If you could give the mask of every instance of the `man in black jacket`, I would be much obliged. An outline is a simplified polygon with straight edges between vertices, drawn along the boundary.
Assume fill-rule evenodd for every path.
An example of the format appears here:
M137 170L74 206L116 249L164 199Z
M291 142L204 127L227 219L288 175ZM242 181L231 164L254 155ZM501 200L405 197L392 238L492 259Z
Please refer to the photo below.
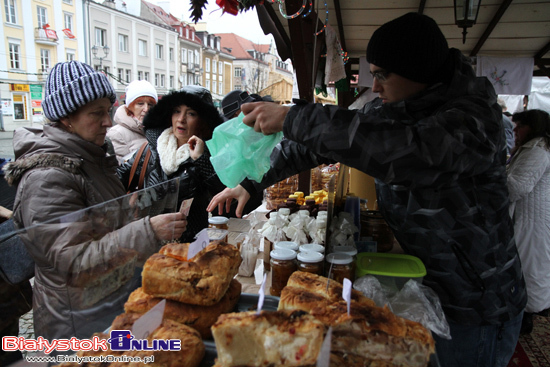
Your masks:
M358 111L317 104L299 104L290 108L262 102L242 105L245 123L268 135L283 130L285 138L271 154L272 167L260 183L245 182L233 189L226 189L215 197L208 208L221 207L236 197L242 207L249 194L292 174L329 162L341 162L376 178L378 202L381 211L405 252L420 258L428 270L423 282L438 294L451 329L452 341L435 336L437 353L443 366L506 366L512 355L517 341L526 299L525 285L513 236L513 228L508 212L509 203L505 169L505 143L500 108L492 85L484 78L477 78L468 60L457 49L449 49L447 42L434 20L424 15L409 13L383 25L373 34L367 48L367 57L374 80L373 89L381 97Z

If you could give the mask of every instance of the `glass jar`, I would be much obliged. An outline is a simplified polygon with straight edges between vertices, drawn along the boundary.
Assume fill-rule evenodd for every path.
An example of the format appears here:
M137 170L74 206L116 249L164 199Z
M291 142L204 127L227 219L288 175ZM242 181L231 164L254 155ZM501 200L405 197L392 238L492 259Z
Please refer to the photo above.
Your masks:
M295 251L287 249L277 249L270 252L271 281L270 294L274 296L280 296L282 290L286 285L292 273L297 270L296 257L297 256Z
M341 253L349 255L353 258L352 269L354 275L356 270L357 253L358 253L357 249L353 246L334 246L333 251L335 253Z
M292 250L296 252L298 251L299 247L300 246L296 243L291 241L277 241L279 242L275 242L274 247L275 250L280 249L285 249Z
M299 247L299 251L302 252L318 252L322 254L324 254L325 250L324 246L323 246L319 244L305 244L300 246Z
M353 258L349 255L342 253L332 253L326 256L326 261L327 263L325 268L327 273L327 277L336 281L343 284L344 278L348 278L352 282L354 281Z
M209 225L207 226L210 228L214 228L224 230L228 230L228 224L229 218L228 218L221 216L213 216L215 217L210 217L208 220ZM223 240L223 241L227 242L228 240L228 235L226 235Z
M318 252L313 251L309 252L302 252L298 253L297 257L298 263L298 270L301 271L316 274L322 276L324 273L323 269L323 265L324 255Z

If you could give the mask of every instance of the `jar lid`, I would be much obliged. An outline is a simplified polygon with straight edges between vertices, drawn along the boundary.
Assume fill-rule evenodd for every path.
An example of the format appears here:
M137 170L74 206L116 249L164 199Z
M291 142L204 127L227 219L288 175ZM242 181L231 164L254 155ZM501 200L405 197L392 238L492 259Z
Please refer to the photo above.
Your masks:
M315 196L311 195L309 195L305 197L305 200L308 200L315 199Z
M327 262L339 265L342 265L349 264L353 262L353 258L349 255L344 253L331 253L326 256L326 258Z
M210 217L208 220L209 223L214 224L227 224L229 220L229 218L221 216L213 216L215 217Z
M289 215L290 213L290 208L282 208L278 210L278 213L285 215Z
M310 215L310 214L309 210L305 209L302 209L298 211L298 215L300 216L309 217Z
M319 210L321 211L318 211L317 216L320 217L328 217L328 212L323 210Z
M290 197L289 198L293 199L297 199L298 197L298 195L292 194L288 196Z
M291 260L295 259L297 255L295 251L288 249L275 249L270 252L271 259L272 258L278 260Z
M295 196L296 194L298 198L304 197L304 193L302 192L298 191L294 193Z
M302 252L315 252L324 253L325 249L324 246L323 246L319 244L304 244L299 247L299 251Z
M352 246L334 246L333 251L336 253L343 253L353 256L357 255L358 252L356 248Z
M297 258L299 261L309 263L315 263L320 262L324 259L324 255L318 252L312 251L308 252L302 252L298 253Z
M290 241L277 241L279 242L275 242L274 247L276 249L289 249L294 251L298 251L298 247L299 247L297 243Z

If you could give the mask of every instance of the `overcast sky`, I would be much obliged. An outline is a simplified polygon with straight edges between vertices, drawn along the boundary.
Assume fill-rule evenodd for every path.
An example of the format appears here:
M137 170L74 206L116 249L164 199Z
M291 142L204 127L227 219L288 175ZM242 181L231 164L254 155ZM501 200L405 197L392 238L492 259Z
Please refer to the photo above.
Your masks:
M220 7L217 5L215 0L209 0L206 9L203 9L203 15L200 22L207 22L207 31L211 33L234 33L255 43L262 44L269 44L273 36L265 36L260 26L255 9L244 12L240 12L235 16L228 13L224 14ZM192 23L189 9L191 6L189 0L170 0L170 12L175 16L185 21ZM155 0L157 4L165 0Z

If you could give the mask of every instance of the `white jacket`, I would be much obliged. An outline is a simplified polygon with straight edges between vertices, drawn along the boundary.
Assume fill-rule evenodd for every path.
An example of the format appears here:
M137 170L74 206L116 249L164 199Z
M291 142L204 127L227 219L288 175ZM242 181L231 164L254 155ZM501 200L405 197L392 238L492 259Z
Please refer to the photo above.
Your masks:
M119 165L130 158L130 157L146 140L141 124L138 120L127 115L125 105L121 105L117 110L113 119L117 125L110 128L107 133L107 137L111 139Z
M528 301L525 312L538 312L550 307L550 153L550 149L543 138L535 138L520 147L507 168L510 200L510 213L514 222L514 234L527 286Z

